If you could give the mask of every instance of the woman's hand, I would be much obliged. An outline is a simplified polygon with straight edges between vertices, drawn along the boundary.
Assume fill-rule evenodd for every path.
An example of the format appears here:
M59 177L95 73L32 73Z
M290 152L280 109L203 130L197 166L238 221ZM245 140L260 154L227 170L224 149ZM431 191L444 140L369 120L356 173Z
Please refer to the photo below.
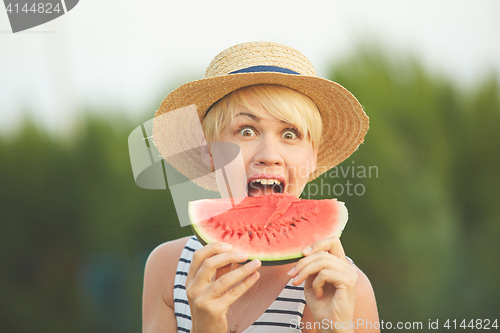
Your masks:
M358 275L356 267L346 259L344 251L338 237L331 237L319 241L306 248L303 253L305 257L298 261L294 268L288 274L294 278L292 285L299 285L305 280L305 285L304 289L307 305L311 311L314 321L322 323L325 319L328 323L333 323L325 332L352 332L349 328L349 324L353 319ZM343 323L344 328L339 330L335 330L334 323L339 323L340 328Z
M186 291L190 306L192 323L192 333L212 333L226 333L228 326L226 317L229 306L255 284L259 277L257 270L261 265L261 261L255 260L231 271L231 264L245 262L248 258L246 253L231 252L231 245L222 243L211 243L194 253L186 281ZM218 278L214 280L217 271L219 269Z

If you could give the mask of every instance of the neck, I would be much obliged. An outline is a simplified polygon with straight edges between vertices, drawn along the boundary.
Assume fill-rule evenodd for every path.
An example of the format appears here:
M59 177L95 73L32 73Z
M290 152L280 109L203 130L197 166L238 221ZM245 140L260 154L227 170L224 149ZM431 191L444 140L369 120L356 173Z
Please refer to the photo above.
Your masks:
M260 280L266 275L275 277L279 275L286 274L295 264L294 262L289 264L273 266L262 266L257 270L260 274ZM216 271L215 279L217 279L223 275L244 265L242 264L232 264Z
M232 304L228 310L228 318L229 332L241 332L238 326L249 313L248 311L251 303L255 305L267 297L268 298L265 302L269 301L271 303L278 294L274 295L272 300L267 296L272 295L275 291L282 289L287 282L289 278L286 273L296 264L292 263L290 264L275 266L263 266L259 268L260 277L258 281L244 294L234 303ZM231 269L235 269L241 266L235 264ZM259 299L259 302L255 303L255 299Z
M281 274L286 274L295 264L296 263L291 263L289 264L273 266L262 266L258 269L261 274L269 271L269 274L274 274L272 275Z

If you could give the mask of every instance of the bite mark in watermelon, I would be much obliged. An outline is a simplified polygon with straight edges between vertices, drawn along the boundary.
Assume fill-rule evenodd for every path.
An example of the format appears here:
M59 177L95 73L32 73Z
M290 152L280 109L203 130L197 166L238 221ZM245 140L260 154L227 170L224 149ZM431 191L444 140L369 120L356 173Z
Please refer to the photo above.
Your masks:
M234 207L229 199L209 199L190 202L188 208L193 230L200 242L205 245L214 242L225 242L233 245L233 250L247 252L250 259L260 259L264 265L277 265L297 261L302 257L302 250L316 241L333 236L340 236L347 222L348 213L344 203L335 199L313 200L300 199L287 193L256 196L246 198Z

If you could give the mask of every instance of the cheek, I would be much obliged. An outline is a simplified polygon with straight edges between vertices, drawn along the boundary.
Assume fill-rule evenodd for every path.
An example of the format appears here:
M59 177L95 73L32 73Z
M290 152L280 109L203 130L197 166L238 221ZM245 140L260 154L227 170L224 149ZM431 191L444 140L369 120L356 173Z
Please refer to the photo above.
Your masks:
M245 175L245 180L249 174L255 173L259 173L261 171L258 169L256 169L253 163L253 158L255 154L252 150L252 147L249 145L247 145L240 143L238 145L240 149L240 153L242 158L242 164L240 164L241 168L239 171L241 174ZM246 182L245 185L246 187Z
M242 154L242 150L236 144L227 142L214 142L212 145L213 149L212 149L216 171L216 183L222 198L227 198L231 197L236 198L243 198L247 196L246 189L247 182L246 167L246 162Z
M250 150L249 147L244 144L238 144L240 151L241 154L243 158L245 165L249 165L247 164L251 161L252 155Z
M314 157L311 153L307 153L302 156L297 156L289 165L289 172L290 176L302 182L307 182L309 176L315 169L315 161Z

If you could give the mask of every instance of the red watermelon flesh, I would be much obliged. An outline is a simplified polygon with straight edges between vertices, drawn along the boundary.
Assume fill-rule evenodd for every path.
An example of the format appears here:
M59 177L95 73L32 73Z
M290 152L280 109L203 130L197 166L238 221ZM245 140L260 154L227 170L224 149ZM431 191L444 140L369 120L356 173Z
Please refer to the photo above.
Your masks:
M189 214L195 234L202 243L206 244L219 241L232 244L234 250L248 253L250 259L259 259L265 264L282 264L295 261L302 257L302 250L316 241L332 236L340 236L347 221L348 215L345 205L335 199L315 200L300 199L290 194L271 194L245 198L234 207L230 199L210 199L194 201L189 203Z

